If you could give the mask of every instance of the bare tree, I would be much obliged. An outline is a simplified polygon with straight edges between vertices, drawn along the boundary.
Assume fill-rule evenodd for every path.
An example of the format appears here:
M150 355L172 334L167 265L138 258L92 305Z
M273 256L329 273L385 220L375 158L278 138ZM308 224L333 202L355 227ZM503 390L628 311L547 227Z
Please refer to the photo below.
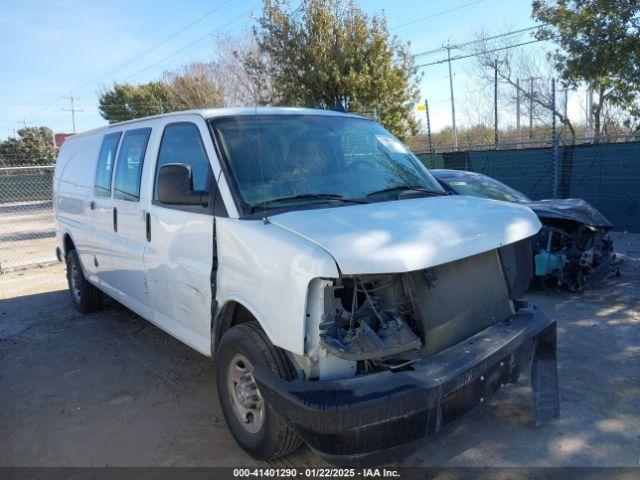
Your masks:
M245 64L245 57L252 55L257 51L254 39L249 34L240 39L232 37L217 37L213 43L214 49L213 58L207 62L196 62L188 64L176 70L164 72L161 81L167 85L174 107L179 108L194 108L228 106L244 106L264 104L270 93L270 83L267 78L260 78L250 73Z
M166 85L171 96L173 105L178 109L217 107L223 105L223 93L219 76L216 74L214 65L210 63L205 63L197 62L186 65L175 71L167 72L163 74L162 80Z
M524 109L530 116L539 120L548 121L550 115L555 115L561 125L567 128L571 137L575 138L576 134L574 126L566 114L558 94L554 105L550 78L556 75L545 56L539 55L535 56L513 46L522 42L515 36L488 36L485 32L481 32L476 35L476 41L470 42L472 51L476 56L479 76L485 84L494 84L496 72L499 86L510 86L506 93L506 102L513 107L519 99Z
M217 73L223 82L223 95L226 106L261 105L267 103L267 99L273 97L273 91L270 79L267 75L256 75L255 71L249 68L246 63L247 58L256 59L260 58L264 65L267 61L259 51L254 36L249 34L242 38L226 37L218 37L216 41L216 51L213 62Z

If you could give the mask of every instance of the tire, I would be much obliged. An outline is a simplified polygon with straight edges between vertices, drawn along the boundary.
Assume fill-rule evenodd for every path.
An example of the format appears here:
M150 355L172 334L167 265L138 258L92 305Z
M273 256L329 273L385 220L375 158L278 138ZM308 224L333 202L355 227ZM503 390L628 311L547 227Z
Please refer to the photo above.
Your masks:
M262 398L255 384L246 386L243 382L248 379L253 381L250 371L253 365L260 365L287 380L295 379L295 372L289 360L281 349L273 346L257 322L249 322L232 327L224 333L219 344L215 362L218 396L226 422L236 442L253 457L260 460L269 460L289 454L299 448L302 442L295 432ZM240 401L242 394L238 395L232 385L244 385L244 392L248 391L250 395L244 395L244 400L249 397L248 404L257 404L252 408L245 408ZM250 421L241 421L244 411L249 411ZM246 366L245 370L238 366L238 360ZM241 373L241 380L235 377Z
M66 257L67 277L69 289L74 306L80 313L88 313L96 311L102 307L103 295L101 291L85 279L82 268L78 255L74 248L67 253Z

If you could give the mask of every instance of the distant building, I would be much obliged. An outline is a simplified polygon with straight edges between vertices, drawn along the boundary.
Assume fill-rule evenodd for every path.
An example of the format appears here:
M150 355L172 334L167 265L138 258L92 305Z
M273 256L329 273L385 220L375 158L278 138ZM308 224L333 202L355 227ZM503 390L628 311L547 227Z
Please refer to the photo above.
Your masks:
M54 139L55 147L59 149L70 134L66 133L55 133L54 135Z

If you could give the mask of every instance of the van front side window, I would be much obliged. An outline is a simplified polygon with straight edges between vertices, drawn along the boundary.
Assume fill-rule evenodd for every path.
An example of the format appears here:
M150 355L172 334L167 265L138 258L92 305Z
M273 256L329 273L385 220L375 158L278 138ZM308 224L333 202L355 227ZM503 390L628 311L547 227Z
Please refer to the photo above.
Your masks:
M130 130L125 133L118 155L116 170L114 189L114 198L132 201L138 201L140 193L140 184L142 168L147 145L151 130L150 128L143 128L141 129Z
M193 189L197 191L207 191L212 173L210 164L198 128L194 123L176 123L167 125L164 131L158 155L155 176L156 189L154 193L154 200L158 201L157 192L157 182L160 169L167 164L184 164L190 166L193 180Z
M121 132L115 132L105 136L102 143L98 159L95 181L95 195L98 197L110 197L111 193L112 172L117 148L121 136Z

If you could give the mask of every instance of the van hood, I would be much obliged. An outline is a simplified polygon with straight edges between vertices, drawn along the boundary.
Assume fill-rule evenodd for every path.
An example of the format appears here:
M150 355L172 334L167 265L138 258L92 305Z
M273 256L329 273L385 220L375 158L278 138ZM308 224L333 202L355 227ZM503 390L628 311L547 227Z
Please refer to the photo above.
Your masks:
M411 199L331 208L291 211L269 217L271 223L300 236L316 244L333 256L342 274L368 274L397 273L424 269L491 250L531 236L538 232L541 226L538 217L526 206L468 196L444 196Z

